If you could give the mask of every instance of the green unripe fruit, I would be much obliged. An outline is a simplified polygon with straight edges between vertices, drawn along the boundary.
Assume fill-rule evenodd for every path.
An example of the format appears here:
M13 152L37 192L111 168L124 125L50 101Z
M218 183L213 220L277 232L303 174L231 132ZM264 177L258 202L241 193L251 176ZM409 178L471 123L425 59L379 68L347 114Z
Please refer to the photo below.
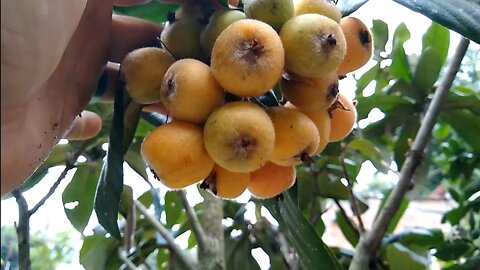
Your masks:
M183 17L178 20L176 20L172 23L167 24L160 37L162 44L176 59L191 58L202 60L204 57L200 44L200 35L202 28L202 26L196 18L190 17Z
M239 10L227 9L221 9L214 12L210 18L209 22L206 26L202 31L200 37L200 43L205 54L210 56L215 42L220 33L225 29L231 24L236 21L246 18L245 14Z
M292 0L244 0L244 9L246 17L252 19L256 19L265 22L274 28L278 32L282 27L285 22L294 16L294 5Z

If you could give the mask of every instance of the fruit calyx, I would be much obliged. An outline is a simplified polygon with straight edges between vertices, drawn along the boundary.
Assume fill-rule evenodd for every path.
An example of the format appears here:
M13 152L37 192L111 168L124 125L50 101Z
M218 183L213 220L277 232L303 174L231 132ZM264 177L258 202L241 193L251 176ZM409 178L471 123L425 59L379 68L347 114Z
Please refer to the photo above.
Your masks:
M345 111L350 111L350 109L346 108L341 101L337 99L329 108L328 111L328 113L331 119L333 115L332 116L333 111L337 109L341 109Z
M255 138L247 134L240 134L240 135L233 139L232 142L233 153L237 156L242 157L240 158L248 159L252 153L255 149L257 144Z
M214 195L217 195L216 180L216 173L212 171L202 182L199 187L202 189L211 191Z
M259 43L257 39L252 39L254 40L243 40L239 45L239 50L241 57L252 63L256 63L258 58L262 55L263 52L265 47Z

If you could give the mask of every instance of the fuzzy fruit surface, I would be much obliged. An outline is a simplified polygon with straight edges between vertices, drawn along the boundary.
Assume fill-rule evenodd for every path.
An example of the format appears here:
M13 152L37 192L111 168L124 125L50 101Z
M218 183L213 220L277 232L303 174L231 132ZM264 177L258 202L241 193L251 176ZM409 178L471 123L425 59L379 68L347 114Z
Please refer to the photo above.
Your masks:
M207 153L203 143L203 129L196 125L180 121L173 121L157 128L145 137L141 147L141 153L143 158L150 168L154 171L161 182L170 189L181 189L198 182L208 176L214 166L214 162Z
M259 20L264 22L268 24L273 27L276 31L280 31L281 28L285 22L294 16L294 6L292 0L244 0L244 10L247 18Z
M292 108L282 107L276 106L278 107L271 107L266 110L271 119L275 129L275 146L270 161L278 165L285 166L292 166L300 164L311 156L317 148L319 143L319 134L315 125L311 119L300 111Z
M275 132L273 124L268 115L260 106L253 103L242 101L227 103L211 114L204 127L204 144L209 154L216 163L227 170L234 172L243 172L247 173L258 169L268 161L273 151L275 138Z
M160 93L162 102L169 113L169 115L175 119L182 120L194 123L204 123L212 112L224 104L224 91L216 81L212 74L209 66L199 60L193 59L181 59L172 64L163 77Z
M120 68L121 75L125 82L127 91L130 97L136 102L140 104L148 104L155 103L160 101L160 89L163 76L169 67L173 64L175 60L172 55L163 49L152 47L146 47L131 51L123 58Z
M202 31L200 37L200 43L205 54L209 57L211 57L213 46L220 33L225 29L231 24L236 21L246 18L245 14L240 10L228 9L224 8L215 11L211 16L209 22Z
M285 50L285 65L286 69L298 75L306 77L319 77L324 76L336 70L345 56L346 50L346 43L344 35L338 23L325 16L317 14L303 14L294 17L285 23L280 32L280 36Z
M335 103L331 105L338 108L331 110L331 129L329 141L331 142L343 140L347 136L348 136L353 129L355 123L357 119L357 113L356 108L352 101L340 92L337 102L339 102L337 106Z
M239 96L246 97L257 96L263 94L273 87L280 77L284 66L284 51L282 43L279 36L272 27L265 23L257 20L249 19L245 19L234 22L223 31L218 37L213 47L211 61L211 66L214 76L219 83L226 91Z
M274 197L278 195L289 188L295 183L296 175L296 171L294 166L280 166L270 162L268 162L261 168L251 173L249 183L247 188L252 195L257 198L261 199L265 199Z
M280 86L282 93L286 99L296 106L297 106L305 110L326 110L335 101L338 96L339 89L338 88L338 77L336 72L332 72L324 76L316 78L311 78L303 77L289 73L284 73L280 82Z
M223 168L217 164L216 164L213 169L209 176L205 179L205 183L208 185L208 189L216 196L225 199L234 199L240 196L247 188L250 177L250 173L246 173L232 172Z
M372 55L372 36L370 31L362 21L357 18L353 17L345 17L340 21L340 25L345 36L347 45L347 49L346 54L343 60L338 69L338 74L345 74L356 70L363 66L368 62Z
M335 21L339 23L342 17L341 10L332 1L328 0L296 0L294 8L295 8L295 16L303 14L314 13L326 16Z
M161 41L166 48L176 59L191 58L202 60L204 55L200 45L200 34L202 30L202 26L195 17L183 17L171 23L168 23L160 36Z

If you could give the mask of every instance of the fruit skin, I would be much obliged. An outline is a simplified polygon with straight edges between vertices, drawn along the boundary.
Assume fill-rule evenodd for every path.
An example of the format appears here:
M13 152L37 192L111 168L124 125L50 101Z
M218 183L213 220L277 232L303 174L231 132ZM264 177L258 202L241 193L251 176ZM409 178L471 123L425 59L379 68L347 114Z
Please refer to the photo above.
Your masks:
M335 21L339 23L342 17L341 11L332 1L328 0L295 0L295 16L302 15L300 14L314 13L326 16Z
M264 22L268 24L273 27L276 31L280 31L281 28L285 22L294 16L294 6L292 0L243 0L245 14L247 18L259 20Z
M203 29L200 36L200 43L203 50L206 55L210 57L215 42L221 32L234 22L246 18L245 14L239 10L229 9L219 9L214 12L211 16L209 22Z
M312 155L313 156L320 154L326 147L330 140L331 125L331 121L330 116L327 110L305 110L297 107L288 101L284 106L288 108L292 108L300 110L312 120L316 127L319 135L319 141L318 145L316 149Z
M350 72L357 70L368 62L372 55L372 36L370 31L367 27L362 21L357 18L348 16L350 17L344 17L340 22L340 26L345 36L347 45L347 49L346 54L343 60L338 69L338 73L343 75Z
M238 197L246 190L248 183L250 179L250 173L244 173L232 172L227 170L216 164L213 169L209 176L205 179L202 185L207 185L208 190L212 192L216 196L220 198L227 199L234 199Z
M126 85L126 88L129 95L135 102L142 104L152 104L160 101L160 88L164 74L167 70L175 61L172 55L163 49L152 47L147 47L130 51L124 58L120 66L121 75Z
M268 115L260 106L253 103L242 101L234 101L236 102L227 103L211 114L204 126L204 144L209 154L216 163L227 170L234 172L251 172L263 166L268 160L273 152L275 137L275 132L273 124Z
M215 43L212 51L211 66L214 76L221 86L227 91L233 94L244 97L258 96L266 92L273 87L280 77L284 67L284 52L282 43L278 35L272 27L265 23L257 20L249 19L245 19L234 22L229 26L220 34Z
M196 59L181 59L172 64L165 74L160 90L161 100L165 107L168 111L170 116L175 119L182 120L194 123L204 123L212 112L224 104L224 91L214 78L208 65Z
M257 198L261 199L265 199L274 197L278 195L289 188L295 183L296 175L296 171L294 166L280 166L270 162L268 162L261 168L255 171L250 174L250 180L247 188L252 195Z
M164 47L177 59L188 58L192 58L200 60L204 60L204 55L200 45L200 35L202 28L202 26L196 18L192 17L183 17L171 23L169 21L159 37Z
M280 82L280 88L284 97L293 104L305 110L326 110L337 99L339 90L338 87L338 77L336 72L331 72L330 74L317 78L311 78L303 77L289 73L284 73Z
M146 136L141 147L141 155L149 167L154 171L161 182L170 189L181 189L200 181L208 176L214 166L214 162L207 153L203 143L203 132L202 128L196 125L181 121L173 121L157 128Z
M317 148L320 139L318 131L315 125L311 119L300 111L296 109L276 106L277 107L271 107L266 110L271 119L275 129L275 145L270 161L278 165L285 166L292 166L297 165L309 159Z
M303 14L294 17L285 23L280 32L280 36L285 50L285 65L286 69L298 75L306 77L319 77L324 76L336 70L345 56L346 50L346 43L344 35L338 23L325 16L317 14Z
M331 130L329 140L331 142L339 141L342 140L349 135L352 130L357 119L357 113L356 108L353 102L349 99L341 92L339 94L338 100L333 104L329 110L331 114Z

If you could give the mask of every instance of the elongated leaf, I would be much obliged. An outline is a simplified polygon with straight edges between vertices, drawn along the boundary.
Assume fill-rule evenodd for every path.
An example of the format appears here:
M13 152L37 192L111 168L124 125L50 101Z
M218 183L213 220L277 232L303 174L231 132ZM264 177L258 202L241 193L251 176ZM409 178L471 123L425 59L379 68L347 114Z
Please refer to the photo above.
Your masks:
M87 269L92 270L96 270L113 269L111 268L106 268L108 259L112 257L117 257L116 254L117 248L121 242L120 242L115 239L110 237L108 238L102 235L93 235L85 237L82 247L80 251L80 263Z
M226 236L226 243L225 248L226 260L227 269L236 270L242 270L246 269L251 270L261 270L258 264L252 255L251 251L252 249L248 236L243 235L236 239L232 239Z
M123 7L115 6L114 9L114 13L118 14L131 16L141 18L155 23L159 23L167 21L167 16L168 12L173 12L180 6L176 4L170 4L154 2L152 1L151 3L127 7Z
M380 70L380 65L378 64L374 66L369 70L363 74L362 75L357 81L356 87L359 94L376 78Z
M429 46L423 50L418 61L412 81L412 83L423 99L432 89L440 74L442 67L442 57L436 48Z
M406 269L413 270L427 270L430 263L429 258L418 254L411 250L407 247L399 243L394 243L386 247L386 254L389 266L389 269L394 270L402 270Z
M460 239L450 242L446 242L439 246L437 246L436 251L434 254L434 256L442 260L446 261L455 260L457 259L468 252L473 248L472 244L467 242L465 239Z
M406 246L415 245L428 248L434 247L444 242L444 237L443 232L439 229L429 229L415 228L390 236L386 239L385 243L388 244L395 242L399 242Z
M398 210L395 214L390 223L387 229L387 233L393 233L393 232L398 224L398 223L408 207L410 200L406 198L405 197L402 201ZM381 202L377 212L375 218L376 219L382 210L392 191L391 189L385 193L384 197Z
M108 232L117 239L121 238L120 232L118 228L117 221L120 197L123 187L123 155L124 151L123 147L124 129L124 91L117 91L115 96L114 111L111 130L110 131L110 140L106 159L101 172L94 203L96 214L99 222L104 228Z
M357 101L357 107L356 105L358 115L362 117L366 117L370 111L374 108L379 108L384 112L388 112L397 106L413 107L413 104L411 102L400 96L388 95L381 93L376 94L368 97L358 96L356 97Z
M123 155L127 152L135 136L136 130L139 122L142 109L141 105L128 98L128 100L124 110L124 125L123 148Z
M337 3L337 4L341 11L343 17L347 16L353 13L357 10L369 0L339 0Z
M392 61L390 68L390 73L396 77L396 78L406 80L404 81L411 82L411 74L410 67L403 45L410 37L410 33L405 24L401 23L396 29L394 33L392 53L391 57Z
M95 194L97 184L101 169L101 163L95 163L93 164L85 163L79 165L72 179L65 189L62 195L62 200L65 213L75 229L82 233L88 223L93 209L93 205ZM67 207L69 203L77 203L73 208Z
M354 248L357 244L360 236L358 231L357 231L355 227L353 227L351 222L348 221L348 217L344 215L341 211L337 211L336 216L336 221L342 232L345 237Z
M380 20L373 20L373 25L371 30L372 32L374 44L374 48L376 55L377 53L385 51L385 47L387 42L388 42L388 35L389 33L388 26L384 21Z
M445 103L442 110L466 109L470 109L472 111L480 111L480 100L477 96L473 95L466 95L464 96L453 93L454 92L449 92L449 94Z
M318 195L327 198L332 198L340 200L346 200L350 197L347 189L345 185L340 181L341 177L336 177L335 179L331 179L328 174L326 170L324 170L318 174L316 179L317 183L318 191L317 189Z
M170 228L174 225L183 223L186 219L186 215L185 215L183 206L180 198L177 192L173 191L170 191L166 193L165 198L165 210L164 208L166 215L166 225L169 229Z
M146 181L148 181L147 167L140 153L141 144L143 139L141 138L136 138L132 143L129 150L127 152L124 157L129 166L137 173Z
M423 35L422 40L422 51L429 47L434 48L439 54L441 61L441 65L444 65L447 57L450 41L450 34L447 28L444 27L437 23L432 22L431 26L427 29L427 32Z
M469 145L475 149L475 151L480 152L480 141L478 138L478 134L480 134L480 117L477 116L471 113L467 110L451 110L441 114L441 119L447 122Z
M378 170L382 172L387 173L390 167L390 164L384 160L381 150L377 147L371 141L364 139L354 139L348 144L348 148L352 150L360 152L364 157L371 161Z
M415 117L411 117L401 128L398 138L396 140L394 147L394 159L397 164L398 168L401 168L411 147L409 141L413 142L420 125L419 119Z
M278 202L273 199L261 201L263 203L278 222L280 226L280 228L297 252L305 269L325 269L338 270L342 269L333 252L324 243L310 223L305 218L298 208L297 209L296 201L292 195L296 190L295 186L283 193L284 197L283 201Z
M478 0L458 0L454 1L434 0L393 0L396 2L414 11L422 14L434 21L480 44L480 25L478 22L478 18L480 18L480 5Z

